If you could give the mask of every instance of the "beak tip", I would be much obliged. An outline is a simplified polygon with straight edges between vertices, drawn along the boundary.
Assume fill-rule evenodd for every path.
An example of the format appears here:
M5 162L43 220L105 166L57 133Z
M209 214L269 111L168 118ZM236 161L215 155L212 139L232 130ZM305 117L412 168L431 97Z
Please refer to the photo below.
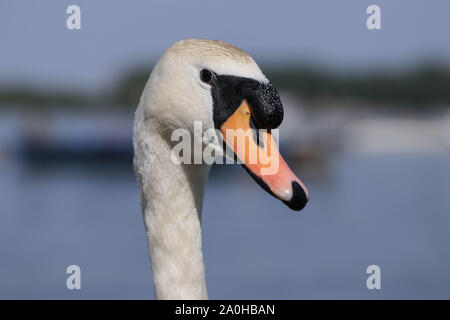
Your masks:
M293 210L298 211L302 210L306 205L309 199L309 197L306 193L304 189L300 186L298 182L294 181L292 183L292 195L291 199L287 201L283 201L289 208Z

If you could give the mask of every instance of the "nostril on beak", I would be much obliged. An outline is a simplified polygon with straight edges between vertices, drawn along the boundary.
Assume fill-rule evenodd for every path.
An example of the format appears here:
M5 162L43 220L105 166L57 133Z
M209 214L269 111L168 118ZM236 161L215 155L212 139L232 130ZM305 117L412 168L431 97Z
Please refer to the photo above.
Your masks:
M293 191L291 200L287 201L283 201L290 209L298 211L303 209L306 205L309 199L308 198L303 188L296 181L292 181L292 191Z

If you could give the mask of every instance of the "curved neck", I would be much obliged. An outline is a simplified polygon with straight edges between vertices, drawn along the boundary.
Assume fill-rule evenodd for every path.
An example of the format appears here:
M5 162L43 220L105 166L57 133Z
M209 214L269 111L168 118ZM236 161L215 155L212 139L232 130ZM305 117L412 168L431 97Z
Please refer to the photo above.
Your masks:
M170 158L171 146L165 138L138 120L135 133L135 168L141 190L141 200L149 245L155 291L157 299L207 299L207 294L202 250L201 227L201 215L203 194L208 172L208 167L204 165L175 165Z

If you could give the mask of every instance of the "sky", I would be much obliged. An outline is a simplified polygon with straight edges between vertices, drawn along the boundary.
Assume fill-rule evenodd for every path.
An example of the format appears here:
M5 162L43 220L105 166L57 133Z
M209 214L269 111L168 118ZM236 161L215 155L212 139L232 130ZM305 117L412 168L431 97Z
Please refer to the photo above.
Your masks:
M432 59L450 65L450 18L450 1L402 0L391 1L361 0L257 1L179 1L53 0L28 1L20 0L1 0L0 8L0 85L23 84L35 86L73 88L93 91L112 85L122 73L133 67L152 64L174 41L192 37L224 40L238 46L251 54L264 70L264 63L280 63L291 61L307 64L312 63L329 69L350 70L369 68L397 68ZM366 26L366 7L375 3L381 7L381 30L368 30ZM68 30L66 26L66 9L71 3L81 7L81 30Z

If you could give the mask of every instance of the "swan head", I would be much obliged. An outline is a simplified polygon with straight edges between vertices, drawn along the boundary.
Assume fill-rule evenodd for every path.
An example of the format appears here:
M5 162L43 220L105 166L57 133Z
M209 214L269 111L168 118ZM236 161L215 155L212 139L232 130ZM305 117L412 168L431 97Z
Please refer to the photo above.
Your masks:
M282 201L293 210L302 210L309 198L309 192L303 183L289 168L279 153L272 132L281 124L283 117L283 106L277 91L260 69L254 60L244 51L223 41L196 39L187 39L175 43L165 52L154 67L141 98L141 103L144 107L144 117L155 119L159 127L168 132L178 129L188 130L205 145L204 132L216 132L212 140L210 134L208 142L215 141L215 149L232 153L234 158L238 158L246 170L264 190ZM202 133L197 137L194 128L199 121L202 125ZM259 154L253 158L253 152L265 150Z

